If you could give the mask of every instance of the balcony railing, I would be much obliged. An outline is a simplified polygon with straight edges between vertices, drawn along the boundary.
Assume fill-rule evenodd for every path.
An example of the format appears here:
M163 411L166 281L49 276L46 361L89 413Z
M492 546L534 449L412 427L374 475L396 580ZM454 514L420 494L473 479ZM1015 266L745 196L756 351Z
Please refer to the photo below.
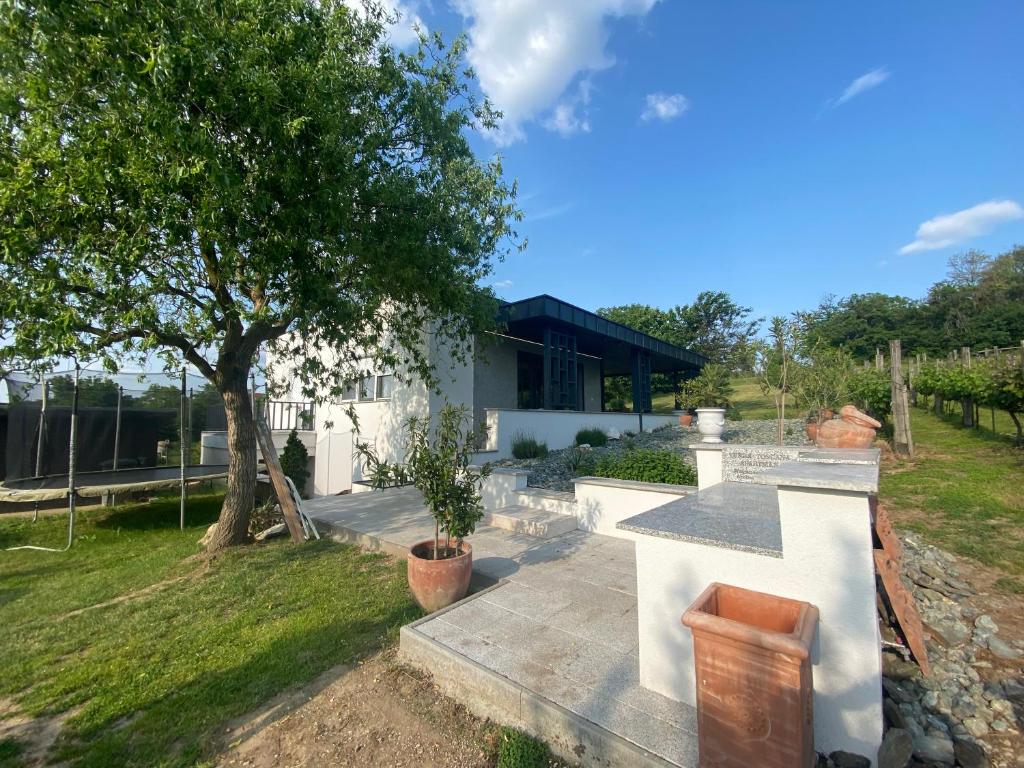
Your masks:
M271 400L266 403L265 414L268 425L272 430L313 430L315 426L315 403L311 401L289 401Z

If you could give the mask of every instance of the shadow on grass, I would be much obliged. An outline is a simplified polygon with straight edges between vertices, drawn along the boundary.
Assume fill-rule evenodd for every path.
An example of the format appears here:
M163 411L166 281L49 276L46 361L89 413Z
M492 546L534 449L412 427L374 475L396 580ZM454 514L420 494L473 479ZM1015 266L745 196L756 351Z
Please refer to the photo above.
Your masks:
M178 498L163 497L147 502L116 507L104 514L98 514L93 522L96 527L102 529L137 530L152 530L178 528L180 524L180 503ZM216 521L221 509L223 498L223 494L216 494L186 498L185 521L187 527L209 525Z
M69 760L74 766L104 768L111 765L136 766L158 765L185 766L213 757L227 746L222 739L226 722L252 712L282 692L303 686L336 665L351 662L383 646L390 631L418 615L410 606L397 606L377 620L343 619L305 633L290 633L275 640L266 649L229 668L198 677L176 689L173 694L157 699L134 702L133 712L123 712L92 727L78 731L72 718L51 759L57 761Z

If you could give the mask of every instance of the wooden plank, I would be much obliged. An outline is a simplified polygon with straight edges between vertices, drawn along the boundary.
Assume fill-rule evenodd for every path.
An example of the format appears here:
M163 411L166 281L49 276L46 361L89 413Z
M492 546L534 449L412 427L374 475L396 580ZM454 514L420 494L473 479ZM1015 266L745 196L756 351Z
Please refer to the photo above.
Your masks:
M875 549L874 554L875 564L890 604L896 616L898 625L904 639L925 675L931 674L924 637L924 629L913 598L900 579L900 570L898 562L885 551Z
M902 557L902 545L897 535L894 531L887 513L884 507L879 506L876 512L875 529L879 540L883 548L889 557L898 563Z
M257 437L263 457L272 485L283 513L286 525L293 541L297 543L305 542L305 536L296 506L287 483L274 446L271 432L259 407L254 407Z

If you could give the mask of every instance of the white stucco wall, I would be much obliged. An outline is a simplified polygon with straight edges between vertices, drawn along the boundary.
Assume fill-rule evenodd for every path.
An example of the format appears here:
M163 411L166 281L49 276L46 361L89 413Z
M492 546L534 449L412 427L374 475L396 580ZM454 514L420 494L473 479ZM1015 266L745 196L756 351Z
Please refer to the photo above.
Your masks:
M617 529L616 524L622 520L655 508L696 490L692 488L654 483L645 483L601 478L582 477L574 479L576 504L575 512L580 530L621 538L636 539L640 534Z
M523 432L546 444L552 450L564 448L574 443L576 433L584 427L600 427L606 431L621 434L628 431L639 432L639 414L624 413L532 410L523 411L488 408L486 412L486 419L489 429L487 448L495 452L490 460L502 459L511 457L512 439L517 432ZM678 423L678 416L674 414L643 414L643 429L647 432L662 426Z
M812 603L821 611L818 632L812 653L814 686L815 749L825 753L841 749L874 758L882 737L882 710L880 638L875 609L875 584L868 494L780 487L778 494L784 557L778 558L647 535L636 536L641 685L669 697L692 705L696 703L692 635L680 622L684 611L710 583L715 581Z

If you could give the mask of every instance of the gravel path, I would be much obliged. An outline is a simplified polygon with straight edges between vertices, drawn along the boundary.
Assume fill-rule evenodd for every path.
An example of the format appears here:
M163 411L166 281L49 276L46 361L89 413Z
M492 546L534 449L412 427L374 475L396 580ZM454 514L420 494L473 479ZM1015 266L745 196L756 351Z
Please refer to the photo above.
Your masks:
M693 453L687 446L700 441L700 435L695 427L684 428L679 424L649 432L610 440L606 446L591 449L594 458L609 454L619 455L632 447L638 448L668 450L682 454L688 463L695 464ZM529 470L529 486L560 491L574 491L572 477L580 474L571 469L567 461L567 449L552 450L545 459L530 459L524 460L508 459L495 462L495 466L525 468ZM727 421L724 436L726 442L744 444L775 444L777 440L777 420L752 420L748 421ZM804 430L803 419L786 420L785 444L808 445Z

